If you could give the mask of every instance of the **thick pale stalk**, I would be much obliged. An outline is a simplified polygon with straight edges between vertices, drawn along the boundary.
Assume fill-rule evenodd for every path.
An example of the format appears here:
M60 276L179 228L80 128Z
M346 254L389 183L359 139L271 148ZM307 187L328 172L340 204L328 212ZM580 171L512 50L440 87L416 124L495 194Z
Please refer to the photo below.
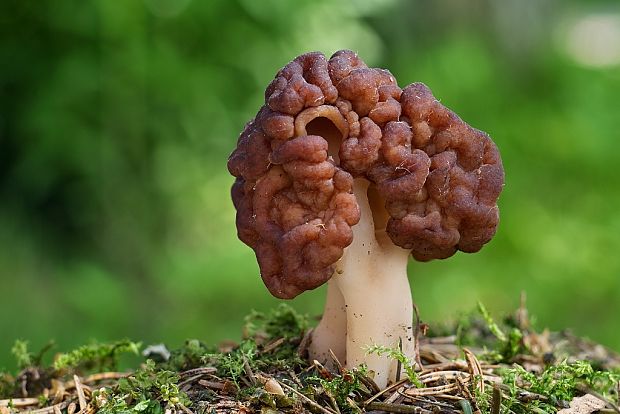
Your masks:
M410 252L394 245L385 232L385 226L388 218L382 201L376 192L371 192L369 201L369 181L360 177L354 181L353 190L361 212L361 220L353 228L353 243L345 249L343 256L336 264L336 270L329 282L324 315L314 332L309 350L310 357L331 365L330 348L341 362L346 362L347 368L365 364L375 373L375 382L381 387L385 387L389 381L396 378L396 362L376 355L368 355L367 348L372 345L382 345L388 347L397 347L401 339L404 354L411 357L413 353L412 323L413 309L410 289L407 276L407 261ZM315 134L324 137L329 143L329 154L335 162L339 162L338 154L342 139L348 135L348 123L334 107L323 105L307 109L297 116L295 123L295 135Z
M347 322L344 299L339 288L332 279L328 283L326 301L323 315L321 321L312 333L312 341L309 347L309 355L311 360L317 360L330 368L334 368L333 361L329 354L330 349L343 365L346 360L346 342Z
M319 360L326 361L322 356L328 352L329 348L321 348L330 345L340 359L342 335L334 332L337 326L342 326L341 318L346 314L346 366L351 368L365 363L375 374L374 381L382 388L386 387L389 381L394 381L396 376L397 363L385 356L369 355L366 349L372 345L381 345L392 348L398 347L400 338L404 354L413 358L413 335L412 330L413 308L410 288L407 276L407 264L409 252L393 244L383 229L376 229L367 195L368 181L361 179L355 179L354 192L361 211L361 218L359 223L353 227L353 241L337 264L335 273L330 282L326 307L326 314L313 335L313 345L310 356L317 356ZM329 340L321 337L326 334L336 336ZM340 299L344 300L344 314L338 310L343 308ZM336 286L340 290L341 297L334 292Z

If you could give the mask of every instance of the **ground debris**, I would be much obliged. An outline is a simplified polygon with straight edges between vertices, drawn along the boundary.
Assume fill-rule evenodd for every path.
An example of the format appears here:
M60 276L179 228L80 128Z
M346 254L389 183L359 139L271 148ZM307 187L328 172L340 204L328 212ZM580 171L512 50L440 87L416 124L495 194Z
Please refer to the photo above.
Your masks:
M570 403L569 408L561 409L557 414L591 414L599 411L607 405L606 402L598 398L591 394L587 394L582 396L574 398Z
M16 375L0 374L0 414L31 412L39 414L115 414L119 413L188 414L235 413L261 414L290 413L352 414L361 412L390 413L541 413L586 414L598 412L617 412L620 374L620 356L597 344L565 332L536 331L527 318L523 305L516 313L499 322L494 321L482 306L480 312L445 329L437 336L423 336L425 329L420 329L418 354L413 362L398 354L398 350L378 350L399 359L403 369L402 379L380 391L365 368L347 369L336 359L334 373L316 361L310 362L302 358L308 331L308 322L287 307L280 307L268 315L254 313L248 318L244 338L239 344L228 344L218 349L193 340L158 361L148 360L133 372L103 371L83 371L84 367L98 366L76 358L70 369L27 365ZM19 352L28 353L22 342Z

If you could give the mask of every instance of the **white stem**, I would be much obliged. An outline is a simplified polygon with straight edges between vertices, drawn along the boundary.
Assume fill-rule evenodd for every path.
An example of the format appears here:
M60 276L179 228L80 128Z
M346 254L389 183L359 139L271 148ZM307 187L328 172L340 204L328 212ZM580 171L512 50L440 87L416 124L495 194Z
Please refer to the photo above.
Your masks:
M404 354L413 358L413 335L412 330L413 308L407 273L407 262L410 252L394 245L385 232L385 226L388 217L381 199L373 188L371 192L372 210L369 201L369 181L360 177L354 181L353 190L361 212L361 220L353 228L353 242L345 250L329 283L324 316L312 335L312 342L309 348L310 357L324 363L330 363L329 350L333 351L338 359L349 367L365 364L375 373L375 382L383 388L396 377L397 364L386 356L368 355L365 348L374 344L397 348L400 338ZM315 134L324 137L329 143L329 154L335 162L339 161L338 154L342 139L348 135L348 124L339 112L330 106L323 105L315 108L310 108L298 115L295 121L295 135Z
M332 279L328 283L326 301L323 315L321 321L312 333L312 341L308 349L311 360L317 360L329 368L334 368L332 359L329 354L330 349L343 365L346 360L346 341L347 323L344 299L338 287Z
M413 358L413 308L410 288L407 276L407 263L409 252L393 244L383 229L376 232L368 199L368 181L356 178L353 189L361 211L361 218L359 223L353 227L353 241L337 264L335 273L332 279L339 288L346 304L347 331L346 344L346 366L355 367L363 363L375 373L374 381L382 388L395 379L397 363L386 356L368 355L365 348L372 345L382 345L388 347L398 347L400 338L404 354Z

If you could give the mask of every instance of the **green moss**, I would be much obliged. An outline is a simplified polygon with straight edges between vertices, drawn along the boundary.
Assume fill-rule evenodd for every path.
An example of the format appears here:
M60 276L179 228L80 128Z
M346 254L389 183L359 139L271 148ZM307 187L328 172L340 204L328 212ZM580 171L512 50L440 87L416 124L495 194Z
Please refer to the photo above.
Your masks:
M235 384L239 385L239 381L241 377L245 372L246 366L250 369L255 370L259 368L257 345L253 340L245 340L235 349L228 353L214 353L205 355L203 358L204 364L215 366L220 377L231 379Z
M111 343L95 343L82 346L68 353L58 355L53 365L54 369L59 370L70 370L74 371L93 370L103 371L108 370L114 370L118 365L118 359L121 354L128 353L138 355L142 343L134 342L127 340L124 340Z
M199 367L203 365L205 355L217 353L216 347L212 346L208 346L202 342L196 339L186 340L182 347L171 351L168 361L164 361L161 365L163 368L174 371L183 371Z
M366 368L346 369L333 374L310 364L299 355L299 348L308 326L308 320L285 304L267 314L254 312L246 318L243 340L234 348L223 350L208 346L198 340L188 340L179 348L171 351L168 359L163 351L158 361L149 359L131 375L114 382L103 382L94 394L97 410L105 414L138 413L163 413L168 409L182 411L194 401L192 411L199 413L208 412L210 404L224 400L248 405L260 412L291 412L308 407L307 402L291 391L291 386L317 404L347 414L359 413L365 401L373 395ZM527 348L525 338L536 334L527 323L517 323L517 318L506 318L496 322L481 303L477 311L459 320L458 329L446 330L448 334L458 332L459 344L476 352L476 357L483 363L500 363L501 369L493 368L494 381L503 381L480 391L476 385L484 379L476 377L468 389L476 397L470 401L467 393L461 395L462 401L453 405L464 412L492 412L491 407L495 405L501 413L554 413L576 396L589 392L595 392L617 403L618 397L615 388L620 380L620 372L595 369L591 362L564 360L544 366L546 359ZM107 344L90 344L58 356L52 366L41 365L41 356L49 346L36 354L31 352L26 341L17 341L12 351L22 371L16 375L0 374L0 399L16 396L23 378L35 372L45 381L55 380L70 381L73 373L89 371L106 371L116 367L120 355L127 353L138 354L140 344L126 340ZM370 346L368 352L386 356L400 362L412 383L419 388L424 387L417 374L415 363L406 357L401 350L378 346ZM221 387L203 387L195 377L187 382L195 374L182 372L208 366L204 379ZM264 377L277 381L284 389L285 395L270 393L261 385ZM40 381L28 387L29 396L36 397L42 393L44 384ZM539 361L535 370L528 370L517 363L530 360ZM50 404L49 398L39 396L41 407ZM178 386L181 376L185 382L183 390ZM564 358L564 351L558 351L557 357Z
M8 373L0 372L0 399L5 399L10 397L14 395L17 388L17 384L14 377Z
M212 352L205 354L202 359L202 363L217 367L219 376L232 380L235 384L240 385L239 380L248 369L252 371L274 372L282 370L295 369L307 363L297 353L298 345L308 326L308 318L299 314L287 304L282 304L269 313L265 314L254 311L246 317L244 331L246 338L234 349L228 353ZM266 345L274 341L280 341L279 345L268 352L263 352Z
M357 400L362 393L368 395L368 391L365 387L362 378L368 376L368 371L365 366L361 366L353 369L346 369L340 374L328 379L314 376L307 379L310 384L314 383L320 385L323 391L327 393L332 401L336 403L341 413L353 413L360 412L360 407L350 402Z
M401 349L397 348L391 348L377 345L373 345L367 349L367 353L372 354L376 354L382 356L387 356L390 358L399 362L406 373L410 381L419 388L424 387L422 383L418 378L415 368L416 363L412 361L405 355Z
M555 412L559 406L565 405L575 397L584 388L612 399L614 388L620 379L620 374L608 371L598 371L593 369L590 363L583 361L570 362L563 361L557 364L548 366L541 374L535 374L527 371L520 365L501 370L503 383L508 387L510 397L504 405L506 409L509 409L517 413L526 413L535 407L549 412ZM543 400L535 400L524 403L515 398L521 391L525 391L542 396Z
M158 368L153 360L147 360L145 364L131 376L120 379L116 387L104 389L97 392L95 397L99 404L100 414L114 414L130 412L151 413L159 413L164 412L166 408L172 408L191 405L186 394L180 391L178 386L179 378L178 373Z
M267 314L255 311L252 311L245 319L245 323L244 332L247 337L258 338L263 338L270 340L281 338L290 339L301 337L308 327L308 320L307 316L301 315L288 305L282 302L278 307L272 310Z
M23 369L32 365L33 356L28 347L28 341L16 340L11 350L11 352L15 359L19 369Z
M486 355L486 359L496 362L509 362L517 355L521 353L527 353L528 351L523 343L523 332L517 327L505 323L503 328L498 325L482 303L478 301L478 309L486 324L487 328L497 340L493 350Z

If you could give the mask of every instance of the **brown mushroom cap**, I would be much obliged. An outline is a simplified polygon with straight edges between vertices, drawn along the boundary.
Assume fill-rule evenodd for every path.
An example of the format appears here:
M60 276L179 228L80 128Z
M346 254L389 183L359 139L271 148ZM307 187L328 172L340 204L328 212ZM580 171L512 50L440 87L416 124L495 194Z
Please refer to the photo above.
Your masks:
M486 134L470 127L436 100L424 84L414 83L401 90L390 73L382 69L368 68L354 52L344 50L335 53L328 62L322 53L314 52L299 56L282 69L267 88L264 105L253 120L246 125L228 162L229 171L237 178L231 192L236 211L239 238L255 250L264 283L273 295L280 298L291 298L306 290L317 288L332 276L334 264L352 240L351 227L360 220L359 206L352 193L353 177L363 177L375 184L389 215L386 231L396 245L411 250L414 259L423 261L451 256L458 250L474 253L493 237L499 220L497 201L503 185L504 175L500 156L496 146ZM305 130L313 120L327 119L341 139L340 147L330 155L328 139Z

